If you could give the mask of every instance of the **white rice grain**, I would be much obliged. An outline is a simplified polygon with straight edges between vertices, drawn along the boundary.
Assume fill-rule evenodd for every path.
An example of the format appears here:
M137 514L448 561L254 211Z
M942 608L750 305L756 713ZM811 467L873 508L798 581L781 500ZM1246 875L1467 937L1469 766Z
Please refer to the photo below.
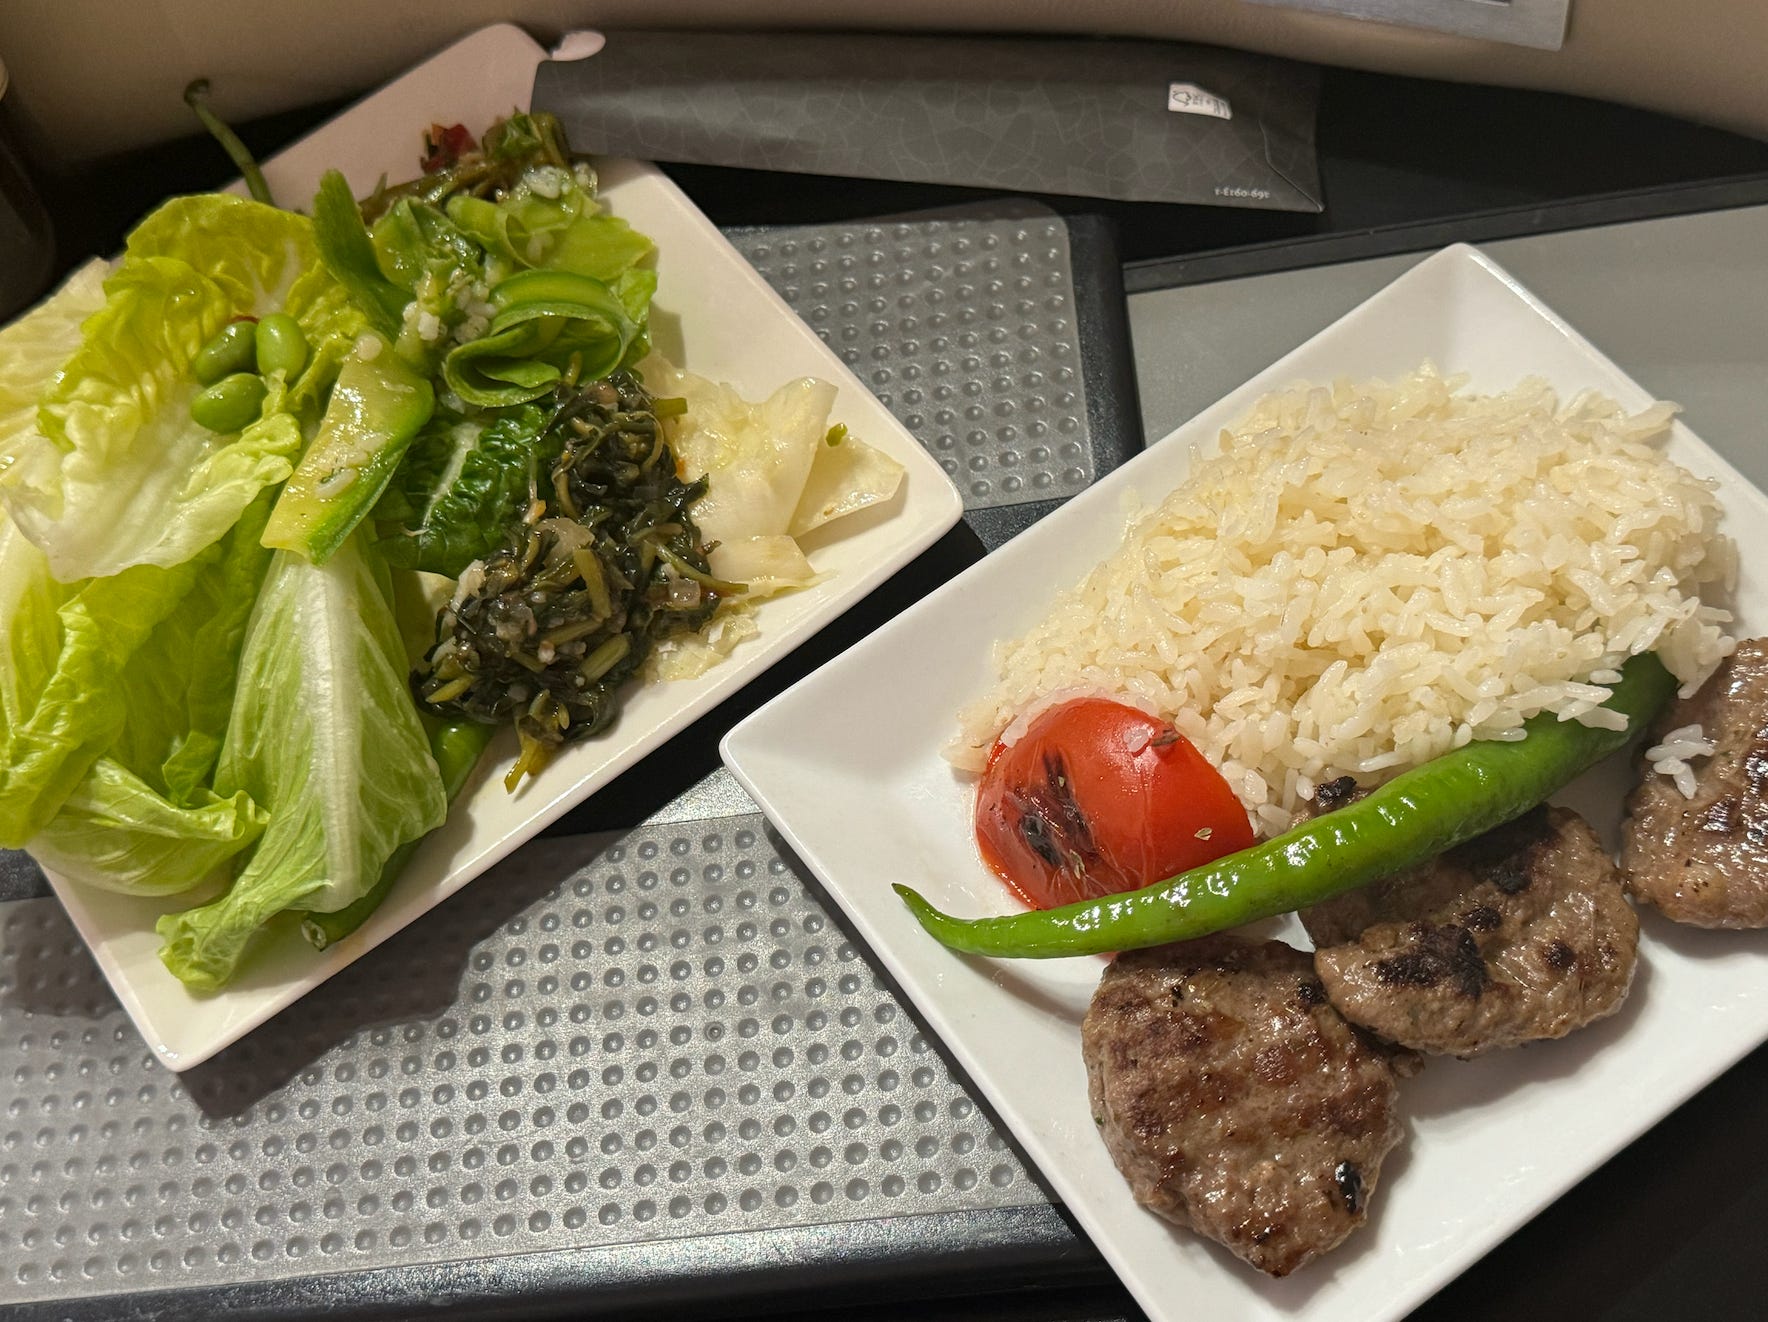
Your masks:
M1342 774L1385 777L1475 739L1519 739L1523 722L1544 710L1591 725L1613 725L1616 716L1600 706L1629 656L1654 649L1688 692L1730 652L1729 614L1700 600L1721 595L1735 578L1736 548L1715 530L1721 515L1712 484L1690 475L1662 454L1674 407L1660 404L1632 416L1610 399L1587 393L1563 405L1542 381L1527 380L1505 394L1474 396L1427 365L1405 380L1298 387L1267 397L1192 464L1191 476L1153 510L1134 513L1121 548L1055 601L1047 618L1018 640L998 646L995 689L960 714L960 735L946 754L960 768L979 770L996 738L1061 693L1108 692L1173 721L1229 779L1261 833L1278 829L1319 784ZM1663 760L1686 762L1699 735L1671 742Z
M1716 750L1714 742L1706 737L1701 724L1691 724L1668 732L1659 742L1646 750L1644 756L1649 770L1670 778L1684 798L1693 798L1696 788L1695 774L1689 763L1692 759L1712 756Z

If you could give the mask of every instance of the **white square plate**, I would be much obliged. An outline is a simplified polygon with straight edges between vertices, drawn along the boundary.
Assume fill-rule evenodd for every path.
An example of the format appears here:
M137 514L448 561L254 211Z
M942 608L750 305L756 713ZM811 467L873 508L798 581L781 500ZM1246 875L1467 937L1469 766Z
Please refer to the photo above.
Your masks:
M1369 1224L1330 1256L1278 1282L1135 1205L1091 1122L1079 1027L1104 965L1098 958L1013 962L952 955L924 934L890 889L893 881L916 885L937 906L966 916L1011 909L1006 890L982 867L971 831L972 788L941 760L959 708L991 686L990 646L1035 624L1057 588L1074 582L1121 541L1127 492L1150 508L1186 474L1192 444L1211 440L1267 392L1301 381L1405 375L1426 358L1490 391L1538 374L1567 394L1592 386L1637 409L1651 397L1481 253L1463 245L1435 255L1214 406L735 727L721 745L726 763L808 864L1000 1114L1152 1319L1381 1319L1401 1316L1768 1035L1768 963L1764 935L1681 930L1646 914L1639 978L1621 1013L1567 1039L1470 1061L1436 1060L1400 1090L1410 1133L1385 1165ZM1743 566L1736 602L1739 636L1768 632L1768 500L1686 428L1677 425L1668 452L1688 469L1717 480ZM1617 757L1565 794L1613 841L1627 770ZM1305 948L1301 927L1290 918L1277 934Z
M501 736L440 829L427 838L384 905L352 936L319 954L287 926L255 948L238 981L214 996L193 996L160 964L154 922L160 913L189 905L190 896L155 902L91 890L50 874L53 887L148 1045L174 1071L193 1066L252 1029L424 913L771 666L874 589L956 523L962 502L938 464L662 173L643 162L598 160L604 202L657 242L659 285L651 324L660 348L696 374L733 383L747 398L760 399L791 378L816 375L840 387L834 417L905 466L903 488L891 503L833 526L808 549L814 566L830 576L816 587L762 603L755 617L761 633L699 679L653 685L634 692L615 726L605 734L570 746L513 797L500 783L514 753L514 737ZM517 28L499 25L465 38L266 163L265 175L279 201L299 205L311 198L325 169L341 168L358 194L416 173L421 132L433 122L465 124L478 133L496 117L527 106L541 48Z

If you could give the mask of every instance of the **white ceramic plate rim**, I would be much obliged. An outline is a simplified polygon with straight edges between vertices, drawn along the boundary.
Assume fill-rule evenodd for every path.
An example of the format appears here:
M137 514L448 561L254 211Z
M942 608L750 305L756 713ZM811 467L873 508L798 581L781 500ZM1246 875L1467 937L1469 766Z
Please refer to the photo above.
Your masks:
M1152 1318L1341 1317L1367 1320L1401 1316L1768 1035L1768 992L1758 935L1721 947L1646 915L1648 983L1676 974L1694 948L1713 987L1679 1050L1678 1070L1636 1087L1624 1077L1587 1116L1553 1114L1522 1145L1562 1143L1513 1171L1494 1169L1478 1224L1420 1227L1398 1252L1400 1209L1373 1222L1334 1256L1284 1282L1270 1282L1137 1207L1089 1127L1076 1033L1065 1060L1020 1063L1036 1049L1060 1046L1064 967L1082 960L1027 966L950 956L917 928L888 889L890 866L938 902L972 913L1006 908L1001 892L972 865L975 890L928 872L958 866L956 841L915 842L916 830L967 834L967 803L923 765L937 759L937 744L900 760L890 734L864 715L844 725L833 742L817 734L889 674L898 713L954 688L906 675L905 656L934 647L964 676L986 677L979 649L1035 620L1056 589L1076 580L1120 539L1125 493L1156 499L1179 469L1173 448L1208 439L1267 391L1322 373L1334 347L1392 321L1396 343L1378 368L1361 362L1340 371L1392 374L1415 367L1420 350L1399 340L1423 297L1453 300L1465 291L1506 310L1484 334L1513 334L1575 362L1580 385L1599 388L1635 409L1652 397L1483 253L1460 244L1433 256L1143 454L736 726L720 745L726 764L818 878L1015 1134ZM1609 1087L1607 1075L1633 1066L1628 1049L1664 1011L1646 988L1620 1015L1552 1047L1578 1066L1562 1090ZM1679 460L1723 484L1730 531L1745 545L1768 516L1768 498L1678 423L1671 441ZM1451 1134L1496 1108L1527 1107L1531 1120L1551 1110L1559 1075L1535 1088L1526 1081L1474 1104L1428 1114L1425 1127ZM1403 1167L1444 1158L1447 1140L1440 1151L1395 1154L1378 1196L1414 1212L1437 1191L1410 1189ZM858 778L874 738L883 746L869 791L881 822L842 817L847 772ZM1612 766L1566 794L1592 815L1619 802L1623 770ZM1738 636L1768 627L1764 593L1747 551L1738 600L1750 599ZM1404 1089L1455 1087L1457 1077L1436 1066ZM1073 547L1073 572L1047 577L1054 548ZM950 734L958 702L951 702L941 728ZM1517 1051L1480 1061L1537 1059ZM1078 1103L1080 1115L1051 1115ZM1508 1132L1495 1147L1519 1146Z
M623 215L622 198L662 216L679 238L660 245L658 309L682 316L683 365L732 381L755 399L794 376L817 375L840 388L834 416L905 466L904 487L887 519L871 512L854 517L851 541L838 525L814 543L812 563L835 572L815 588L762 604L756 615L760 633L700 679L650 686L629 703L627 717L603 737L570 747L526 787L520 821L475 825L475 810L503 792L500 781L513 747L507 737L494 746L443 827L427 839L388 900L361 930L322 953L300 948L288 934L232 987L207 998L191 995L152 956L151 920L159 913L186 906L189 896L154 902L115 896L49 873L47 878L154 1055L176 1072L197 1065L283 1009L436 905L747 684L861 599L949 530L962 515L961 498L938 464L665 175L646 163L603 159L597 164L612 210ZM498 25L474 33L404 75L265 163L265 174L278 198L309 197L323 169L339 165L360 193L381 178L414 173L416 135L431 118L480 124L528 103L534 71L545 52L517 27ZM738 363L764 343L778 356L771 375L756 367L727 374L695 355L695 342ZM690 265L695 276L717 279L720 298L697 306L671 288Z

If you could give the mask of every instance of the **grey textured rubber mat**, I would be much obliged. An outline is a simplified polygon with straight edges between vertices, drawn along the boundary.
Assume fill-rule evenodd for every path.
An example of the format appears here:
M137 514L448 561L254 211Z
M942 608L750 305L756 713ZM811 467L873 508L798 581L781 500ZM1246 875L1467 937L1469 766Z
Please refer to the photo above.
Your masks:
M1093 481L1095 464L1075 322L1074 281L1067 227L1061 216L1030 203L1002 203L972 214L957 210L935 218L737 231L730 236L741 252L940 462L972 509L1067 498Z
M713 820L655 822L628 833L537 841L215 1060L178 1077L162 1069L141 1043L58 905L48 898L0 905L0 1303L211 1284L907 1214L1042 1203L1046 1196L752 814Z

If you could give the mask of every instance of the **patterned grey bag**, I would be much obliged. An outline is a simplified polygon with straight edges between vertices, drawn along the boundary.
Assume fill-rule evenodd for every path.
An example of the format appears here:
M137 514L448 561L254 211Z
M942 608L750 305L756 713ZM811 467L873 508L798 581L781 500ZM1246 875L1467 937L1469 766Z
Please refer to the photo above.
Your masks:
M588 59L541 65L532 103L559 115L574 146L595 152L683 163L1157 202L1210 204L1314 212L1322 209L1313 141L1319 72L1310 66L1235 51L1157 42L873 35L613 32L600 52Z

